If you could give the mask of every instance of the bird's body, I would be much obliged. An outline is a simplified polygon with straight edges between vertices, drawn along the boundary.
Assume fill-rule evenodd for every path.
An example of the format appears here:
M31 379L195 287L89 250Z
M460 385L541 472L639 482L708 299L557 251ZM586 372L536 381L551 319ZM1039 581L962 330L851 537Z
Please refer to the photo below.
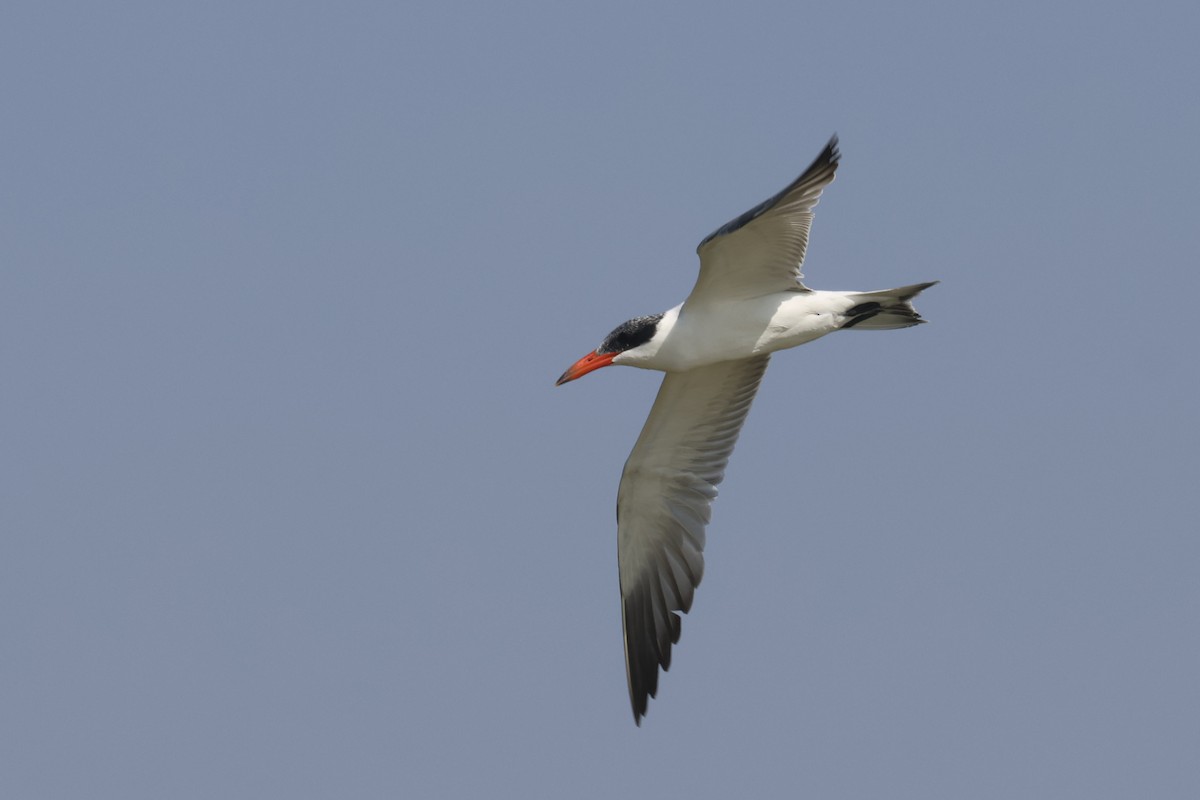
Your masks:
M704 569L703 551L712 500L771 354L843 329L894 329L922 323L910 300L933 283L922 283L879 292L813 291L799 281L814 205L836 171L839 156L835 137L807 170L783 191L714 232L698 248L702 266L695 286L685 302L662 313L630 320L618 327L592 352L580 359L559 378L559 385L607 365L626 365L666 372L659 394L623 471L617 502L620 582L628 684L637 723L657 690L658 668L667 669L680 632L679 612L688 612Z
M748 358L798 346L840 329L853 320L850 310L867 302L872 293L832 291L786 290L750 298L693 300L664 312L657 326L656 335L648 345L615 355L611 363L669 372L684 371L719 362ZM915 287L904 287L901 291L920 291ZM713 331L721 331L721 336L708 335Z

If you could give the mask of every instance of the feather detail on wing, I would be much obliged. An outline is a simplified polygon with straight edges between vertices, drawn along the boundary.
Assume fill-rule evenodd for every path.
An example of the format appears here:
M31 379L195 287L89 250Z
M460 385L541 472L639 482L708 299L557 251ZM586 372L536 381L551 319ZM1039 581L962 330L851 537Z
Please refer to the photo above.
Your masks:
M691 608L695 588L703 577L705 534L711 505L742 426L768 364L768 355L743 360L723 362L691 370L667 374L645 425L624 467L618 495L618 550L627 677L635 722L645 714L649 697L656 695L659 667L666 671L670 665L672 645L680 638L680 616Z
M701 262L700 274L688 302L701 302L707 297L726 299L750 297L791 289L806 290L800 280L814 210L824 187L834 179L840 156L835 135L822 152L804 173L782 191L718 229L703 240L697 249Z

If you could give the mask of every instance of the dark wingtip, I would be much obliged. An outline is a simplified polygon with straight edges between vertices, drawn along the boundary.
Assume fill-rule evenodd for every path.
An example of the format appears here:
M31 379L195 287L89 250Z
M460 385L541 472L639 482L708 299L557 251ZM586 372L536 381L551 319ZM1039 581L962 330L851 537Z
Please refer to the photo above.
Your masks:
M632 690L630 695L632 715L636 726L640 728L642 720L646 714L648 706L648 696L643 694L639 697Z
M649 700L653 695L642 694L638 699L631 695L631 704L634 721L636 726L640 728L642 721L646 715L648 710Z
M818 161L825 160L831 163L836 163L840 160L841 154L840 154L838 134L835 132L829 140L822 154L818 157Z
M735 232L771 209L783 197L800 183L828 170L831 181L840 159L840 151L838 147L838 137L835 133L818 156L798 177L782 190L768 199L717 229L704 238L697 247L697 253L712 240Z
M802 174L799 180L806 176L813 174L815 171L830 167L836 169L840 161L841 156L838 135L834 133L820 153Z

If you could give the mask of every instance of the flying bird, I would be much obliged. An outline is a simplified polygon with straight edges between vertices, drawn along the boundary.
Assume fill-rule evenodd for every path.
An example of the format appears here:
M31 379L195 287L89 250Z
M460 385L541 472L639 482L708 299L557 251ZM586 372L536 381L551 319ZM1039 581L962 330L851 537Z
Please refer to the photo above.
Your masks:
M910 302L937 280L883 291L819 291L804 286L801 273L814 210L824 188L834 179L840 156L836 135L803 174L777 194L714 231L699 243L700 270L696 283L684 302L662 313L630 319L613 330L596 349L576 361L557 381L558 386L608 365L624 365L666 372L650 414L624 467L617 496L619 574L627 681L635 724L639 724L658 688L658 669L669 670L672 646L680 640L680 613L688 613L704 571L705 529L729 458L773 352L801 345L838 330L885 330L910 327L924 322Z

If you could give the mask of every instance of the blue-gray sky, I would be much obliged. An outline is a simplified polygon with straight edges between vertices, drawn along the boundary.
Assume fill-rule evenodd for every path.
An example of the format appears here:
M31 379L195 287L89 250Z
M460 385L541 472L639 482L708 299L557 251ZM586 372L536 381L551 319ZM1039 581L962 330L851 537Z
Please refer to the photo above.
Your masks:
M341 3L17 3L0 26L0 253L0 623L0 795L27 798L459 797L1194 798L1200 790L1200 583L1197 335L1200 139L1195 3ZM931 324L898 332L840 334L774 358L713 512L706 574L668 674L641 730L632 724L622 663L613 512L619 472L657 389L657 374L612 368L556 390L553 379L620 321L679 303L695 278L697 241L798 175L836 130L844 163L818 208L805 275L815 288L872 289L940 278L918 305Z

